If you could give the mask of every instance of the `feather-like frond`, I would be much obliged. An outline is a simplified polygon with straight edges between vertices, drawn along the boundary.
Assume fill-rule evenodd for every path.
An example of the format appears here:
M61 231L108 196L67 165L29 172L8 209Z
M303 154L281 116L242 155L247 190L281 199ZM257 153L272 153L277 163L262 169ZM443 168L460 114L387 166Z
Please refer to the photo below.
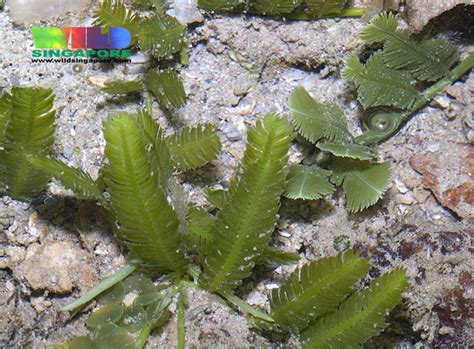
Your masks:
M180 170L185 171L189 169L201 167L210 161L217 158L221 149L221 144L219 138L211 124L207 124L204 126L200 124L195 127L185 127L177 133L167 138L172 158L177 164Z
M178 219L158 184L157 173L152 170L148 156L147 144L144 140L144 133L132 116L123 113L109 118L104 125L104 134L106 141L105 155L109 161L104 172L104 179L107 185L111 200L111 205L119 226L118 236L135 256L142 260L146 268L155 272L182 271L186 263L181 244L182 237L178 232Z
M132 44L136 44L140 21L140 16L136 13L126 8L122 1L118 0L105 0L95 12L93 16L94 20L94 26L109 28L110 27L122 27L127 29L130 33L132 37Z
M346 121L343 111L337 105L330 103L321 104L311 97L304 88L300 86L295 89L292 93L289 100L289 107L292 114L292 122L298 132L309 141L313 143L324 137L341 143L350 137Z
M100 89L104 92L111 94L123 94L123 95L135 93L140 93L144 91L143 81L139 80L124 81L120 80L109 80L104 83L105 86Z
M273 115L267 115L264 120L257 123L256 127L249 130L242 168L232 182L225 205L218 213L216 223L212 232L214 238L210 247L204 265L204 276L201 282L208 290L226 292L233 289L249 276L256 262L268 245L278 212L280 200L285 184L289 145L293 137L291 127L284 118Z
M348 144L332 143L326 142L324 143L320 143L316 146L322 150L330 153L338 157L349 158L355 159L372 161L377 159L377 157L374 153L372 148L366 146L354 144Z
M346 79L354 81L357 87L358 94L358 98L364 108L380 106L392 106L404 109L409 109L420 96L415 86L415 82L412 76L409 72L396 70L388 67L385 63L380 53L375 53L369 59L365 65L361 64L358 58L354 54L350 55L342 72L342 76Z
M360 251L348 250L335 257L326 257L305 265L291 274L290 278L279 288L272 291L271 303L272 315L276 322L285 328L295 331L300 331L308 327L310 323L319 317L332 312L336 310L338 306L350 293L354 284L367 273L369 266L368 258L360 258Z
M331 167L332 173L331 180L338 185L342 185L346 195L346 204L350 212L357 212L373 205L382 197L390 182L391 174L391 166L389 162L377 163L373 163L366 161L340 158L336 158Z
M314 166L299 165L300 164L291 166L288 176L288 181L285 192L285 196L292 199L316 200L333 193L335 190L334 186L328 181L328 178L332 173Z
M458 58L458 51L456 46L450 43L441 37L429 39L422 39L418 41L411 37L409 32L404 29L398 29L398 25L396 16L390 13L385 12L374 18L368 26L364 28L361 34L361 39L368 43L385 42L382 56L387 66L393 69L404 69L410 71L418 80L434 81L446 75L451 67Z
M29 199L44 189L49 179L44 173L34 168L28 160L27 155L49 155L54 141L55 121L55 110L53 110L53 96L51 89L14 87L10 98L11 108L9 112L4 114L8 119L5 129L0 152L0 184L9 195L17 199Z
M144 134L144 140L150 152L148 152L152 171L156 171L159 185L162 192L166 195L169 182L169 179L173 173L174 167L171 160L171 156L168 144L165 140L162 129L156 121L151 117L151 110L141 110L137 113L136 118L137 122Z
M185 105L187 99L183 84L181 80L174 70L170 69L165 71L155 70L150 70L146 76L146 84L147 88L160 103L162 105L167 109L178 108Z
M67 189L72 189L79 199L91 200L95 200L106 206L107 204L99 188L89 174L81 169L71 167L59 160L46 156L31 156L29 159L33 166L42 171L50 178L54 178L61 182Z
M180 23L177 19L167 14L159 14L145 19L141 21L139 29L139 41L141 49L150 51L153 56L158 59L171 59L174 54L180 51L186 44L186 40L185 36L186 32L186 27Z
M331 347L344 348L362 348L362 344L369 338L378 334L383 330L385 326L384 322L387 315L399 302L402 294L405 290L408 284L408 280L403 269L398 268L374 280L368 288L360 292L356 292L343 302L335 312L320 318L305 331L301 337L303 344L303 348L327 348Z
M215 223L216 217L212 215L202 208L193 205L189 210L186 218L187 222L188 231L186 235L189 250L198 252L201 256L205 256L208 248L213 239L212 230Z

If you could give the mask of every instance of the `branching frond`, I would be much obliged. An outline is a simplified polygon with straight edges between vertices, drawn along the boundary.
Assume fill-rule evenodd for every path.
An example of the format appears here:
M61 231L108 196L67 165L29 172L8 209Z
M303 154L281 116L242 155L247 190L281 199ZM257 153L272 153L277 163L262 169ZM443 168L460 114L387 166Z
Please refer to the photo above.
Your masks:
M367 273L369 266L368 258L360 258L360 251L349 250L334 257L323 258L306 265L292 273L290 277L283 286L272 291L271 303L272 315L276 322L285 328L295 331L300 331L307 328L309 324L317 318L336 310L338 306L350 293L354 284Z
M389 162L377 163L350 159L336 158L331 168L333 172L331 179L337 186L342 184L346 195L346 203L350 212L358 212L375 204L382 196L386 190L390 182L391 174L391 166Z
M149 150L149 155L152 171L156 171L159 185L162 191L166 196L169 181L174 169L171 159L170 151L168 145L163 136L163 131L157 122L151 117L151 110L141 110L137 113L136 118L137 122L145 135L144 140Z
M331 172L319 168L315 166L297 165L293 165L290 169L288 176L288 181L285 192L285 196L292 199L316 200L333 193L335 190L334 186L328 181L328 178L331 174Z
M28 159L36 169L43 171L49 178L54 178L61 182L67 189L72 189L79 199L91 200L95 200L104 205L108 205L107 204L99 188L87 172L83 171L83 170L71 167L59 160L46 156L33 156Z
M163 14L150 17L141 21L139 29L139 41L141 49L148 51L157 59L171 59L174 54L180 51L186 44L186 40L185 36L186 32L186 27L180 23L177 19L167 14Z
M144 90L143 82L139 80L124 81L118 80L110 80L105 82L104 86L101 90L104 92L111 94L123 94L123 95L135 93L142 93Z
M368 26L364 28L361 34L361 39L368 43L385 42L382 56L387 66L394 69L404 69L410 71L418 80L434 81L444 77L458 58L458 52L457 47L440 37L418 41L411 37L409 32L404 29L398 29L398 25L396 16L390 13L385 12L374 18Z
M139 31L140 16L132 11L128 10L120 0L104 0L101 6L95 11L93 16L94 20L94 26L107 28L112 27L122 27L128 29L132 37L132 44L135 44L137 41L138 29Z
M186 235L189 250L199 252L200 255L204 256L209 246L213 239L212 232L213 227L215 223L216 217L210 214L204 209L196 206L192 206L189 210L186 218L187 222L188 231Z
M303 87L297 87L292 93L289 100L289 105L292 115L292 122L299 133L309 141L313 143L324 137L338 142L342 142L348 139L349 133L345 117L343 112L337 105L330 103L322 104L313 99Z
M43 190L49 179L44 173L34 168L27 159L27 155L49 155L54 141L55 121L55 110L52 109L54 96L50 89L36 88L24 88L16 87L12 89L11 102L11 111L4 114L8 119L0 151L0 186L11 196L17 199L28 199Z
M171 207L158 184L157 173L152 170L148 156L147 146L144 140L144 134L134 119L130 115L123 113L109 118L104 125L104 134L106 141L105 155L109 161L104 176L111 199L112 207L119 225L118 236L128 247L133 254L144 262L144 267L156 272L175 271L181 271L186 263L181 246L181 237L177 232L179 223L176 214Z
M324 143L320 143L316 146L323 151L328 152L338 157L349 158L355 159L372 161L377 159L377 157L374 153L372 148L365 146L354 144L348 144L332 143L326 142Z
M374 280L369 287L363 291L354 293L345 301L341 305L335 312L318 319L311 327L304 332L301 337L303 344L303 348L327 348L335 345L339 348L361 348L363 343L369 338L378 334L385 328L385 318L392 309L399 303L402 292L404 292L408 284L408 280L403 269L398 268Z
M183 84L181 80L173 69L164 71L156 70L150 70L146 76L146 87L160 103L163 106L168 109L177 108L184 106L187 99Z
M221 144L219 138L211 124L207 124L204 126L200 124L195 127L185 127L177 133L167 138L172 158L177 164L180 170L185 171L189 169L201 167L210 161L217 158L221 149Z
M217 216L217 220L212 232L214 238L210 247L204 265L204 276L202 283L205 287L212 291L228 292L240 284L242 280L248 277L256 262L268 245L275 222L283 189L285 185L286 174L287 154L293 135L290 127L285 119L274 115L267 115L263 121L259 121L255 128L251 128L248 133L246 150L241 171L237 171L239 177L233 180L224 206Z
M354 81L357 87L358 94L358 98L364 108L380 106L392 106L404 109L409 109L420 96L415 87L414 80L411 74L407 72L395 70L386 66L380 53L375 53L370 58L365 65L361 64L358 58L353 53L348 59L341 75L346 79Z

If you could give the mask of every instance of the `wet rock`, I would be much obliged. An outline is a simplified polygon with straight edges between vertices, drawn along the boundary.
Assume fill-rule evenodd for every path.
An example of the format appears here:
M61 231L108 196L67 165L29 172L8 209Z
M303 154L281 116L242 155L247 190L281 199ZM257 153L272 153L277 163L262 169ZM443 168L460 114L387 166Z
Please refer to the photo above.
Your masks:
M21 24L30 24L37 21L46 20L64 15L70 12L76 12L84 11L90 3L90 0L51 0L47 1L41 0L7 0L6 4L10 11L11 16L14 22Z
M179 22L185 25L192 23L198 23L203 22L204 18L200 12L197 6L197 0L174 0L171 5L171 8L166 13L177 18Z
M449 208L462 218L470 219L474 219L474 149L470 144L449 143L445 145L446 149L451 149L454 151L440 151L427 155L418 154L411 157L409 161L412 168L424 176L424 180L423 185L432 191L440 203L445 207Z
M474 0L418 0L414 1L408 1L408 22L410 26L413 31L417 32L421 31L430 20L437 17L443 13L454 8L455 6L464 4L465 5L474 5Z
M87 253L76 247L70 242L49 241L41 245L32 245L28 248L26 260L15 269L14 274L15 278L22 281L26 280L28 284L34 291L43 290L48 290L53 293L62 294L69 292L76 286L82 290L91 288L97 281L97 277L96 270L92 267L90 258Z

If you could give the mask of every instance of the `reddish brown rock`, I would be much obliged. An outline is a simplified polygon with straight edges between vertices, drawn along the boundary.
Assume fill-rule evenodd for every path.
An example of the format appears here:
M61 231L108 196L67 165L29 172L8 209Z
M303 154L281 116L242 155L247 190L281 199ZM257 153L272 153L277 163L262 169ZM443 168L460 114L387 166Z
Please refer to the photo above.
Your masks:
M438 332L436 340L437 347L442 348L460 348L459 343L469 343L471 338L469 338L469 332L464 330L470 326L469 321L474 315L474 299L469 295L469 291L474 285L472 275L466 271L462 271L458 276L459 284L454 289L445 290L433 310L438 314L441 328L450 329L450 331Z
M444 151L439 152L427 155L418 154L411 157L409 162L413 169L423 175L424 179L423 186L431 190L441 204L454 212L459 216L470 220L474 219L474 147L468 144L464 144L448 143L449 147Z

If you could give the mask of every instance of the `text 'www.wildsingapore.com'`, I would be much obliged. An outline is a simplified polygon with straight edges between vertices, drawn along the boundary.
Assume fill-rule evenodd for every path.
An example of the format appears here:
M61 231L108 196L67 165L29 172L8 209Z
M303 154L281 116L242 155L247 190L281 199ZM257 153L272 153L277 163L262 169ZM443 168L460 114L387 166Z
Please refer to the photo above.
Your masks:
M131 59L114 59L94 58L86 59L66 58L32 58L30 63L80 63L84 64L105 63L131 63Z

